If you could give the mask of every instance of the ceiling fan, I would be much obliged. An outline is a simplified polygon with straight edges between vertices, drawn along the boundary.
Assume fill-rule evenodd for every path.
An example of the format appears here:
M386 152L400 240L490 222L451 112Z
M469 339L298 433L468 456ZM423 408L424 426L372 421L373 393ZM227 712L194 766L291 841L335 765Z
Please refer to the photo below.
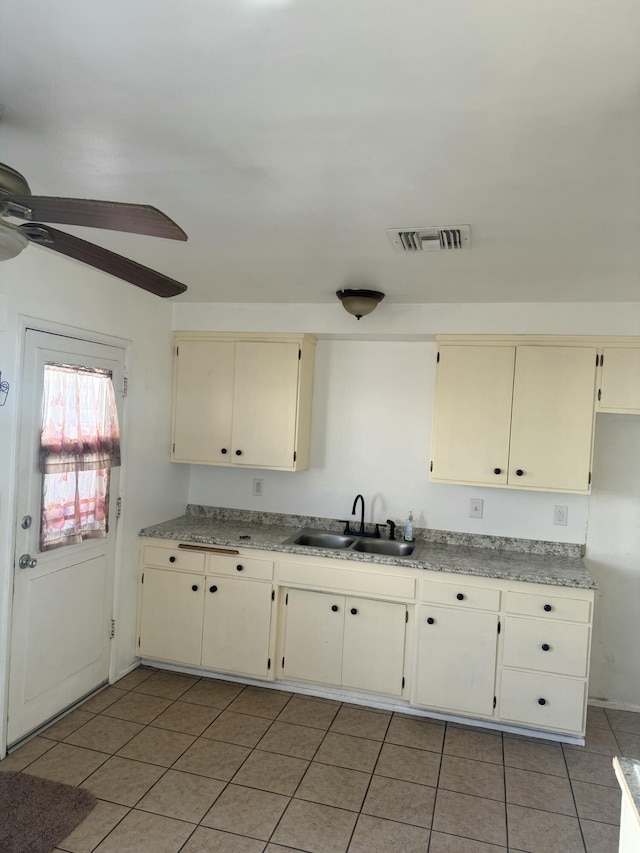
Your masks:
M186 285L113 252L59 230L33 220L106 229L186 241L188 236L176 223L159 210L151 206L95 200L32 195L26 179L17 171L0 163L0 261L15 257L31 242L72 258L133 284L161 297L175 296L187 290ZM27 220L24 224L14 225L5 221L1 217L11 217Z

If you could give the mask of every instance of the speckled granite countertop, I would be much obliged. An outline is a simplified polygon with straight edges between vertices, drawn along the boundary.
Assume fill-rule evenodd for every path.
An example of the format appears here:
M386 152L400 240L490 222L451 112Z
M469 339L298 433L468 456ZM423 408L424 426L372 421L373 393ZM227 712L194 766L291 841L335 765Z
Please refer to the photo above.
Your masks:
M619 757L615 757L613 763L617 778L623 792L626 793L635 807L636 815L640 821L640 761L634 759Z
M552 543L418 529L415 549L410 557L400 558L350 551L316 548L285 543L297 529L310 528L342 532L344 523L333 519L281 515L223 508L189 505L185 515L144 528L140 536L238 548L254 548L260 550L363 562L411 567L498 579L588 589L596 589L596 584L580 557L580 545Z

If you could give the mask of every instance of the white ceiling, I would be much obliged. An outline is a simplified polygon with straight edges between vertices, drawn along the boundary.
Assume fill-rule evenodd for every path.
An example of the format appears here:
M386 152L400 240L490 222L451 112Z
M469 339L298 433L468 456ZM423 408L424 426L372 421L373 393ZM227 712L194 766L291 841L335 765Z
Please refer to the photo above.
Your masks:
M187 244L86 229L67 229L184 281L190 289L178 302L331 302L338 287L365 286L383 290L391 302L639 301L640 297L640 0L251 0L54 0L31 2L12 1L0 10L0 159L25 174L34 193L98 198L154 204L176 220L190 235ZM394 252L385 232L389 227L471 224L473 246L468 252L404 255Z

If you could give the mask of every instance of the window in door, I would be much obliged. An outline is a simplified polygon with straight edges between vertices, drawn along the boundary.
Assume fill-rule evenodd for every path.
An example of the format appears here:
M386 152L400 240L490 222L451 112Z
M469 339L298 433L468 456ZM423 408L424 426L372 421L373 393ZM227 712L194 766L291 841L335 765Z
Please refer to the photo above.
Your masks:
M46 363L44 369L43 409L39 459L42 476L42 504L40 526L40 550L45 551L67 545L78 544L88 539L106 537L108 532L110 467L120 466L120 438L115 396L110 371L64 364Z

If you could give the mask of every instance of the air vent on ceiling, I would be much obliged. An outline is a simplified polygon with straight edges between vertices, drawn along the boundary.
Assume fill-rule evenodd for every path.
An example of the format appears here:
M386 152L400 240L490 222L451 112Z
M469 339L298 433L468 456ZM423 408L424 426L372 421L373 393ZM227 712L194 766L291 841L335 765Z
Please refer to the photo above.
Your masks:
M408 252L451 250L465 249L470 247L470 225L463 226L433 227L406 229L388 229L387 232L394 247L397 251Z

